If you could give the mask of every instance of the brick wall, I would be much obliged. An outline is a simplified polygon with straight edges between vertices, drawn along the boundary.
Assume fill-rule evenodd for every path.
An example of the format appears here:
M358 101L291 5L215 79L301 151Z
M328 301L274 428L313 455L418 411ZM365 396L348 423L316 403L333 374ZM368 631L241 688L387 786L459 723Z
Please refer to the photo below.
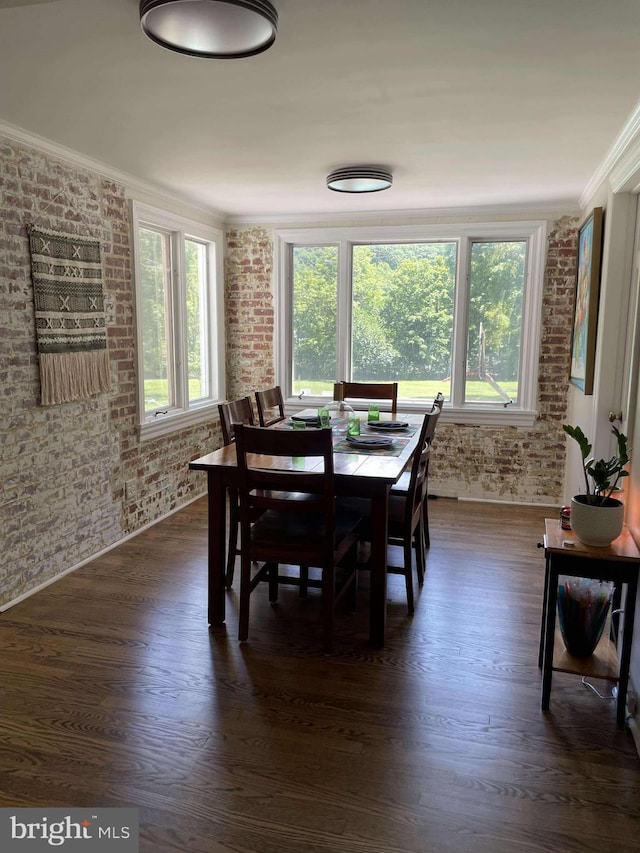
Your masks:
M273 241L270 233L263 228L255 227L247 230L229 229L226 236L225 283L225 307L227 354L227 395L229 399L237 399L248 394L252 397L255 390L271 387L275 384L274 355L274 310L272 285L273 269Z
M185 430L178 435L140 443L136 435L135 360L128 205L121 185L0 137L0 424L0 606L86 559L206 489L204 475L188 472L188 461L220 445L217 424ZM41 407L33 302L26 224L30 222L52 229L100 237L102 247L109 358L111 366L111 392L85 400L49 407ZM124 482L135 478L137 487L125 500Z

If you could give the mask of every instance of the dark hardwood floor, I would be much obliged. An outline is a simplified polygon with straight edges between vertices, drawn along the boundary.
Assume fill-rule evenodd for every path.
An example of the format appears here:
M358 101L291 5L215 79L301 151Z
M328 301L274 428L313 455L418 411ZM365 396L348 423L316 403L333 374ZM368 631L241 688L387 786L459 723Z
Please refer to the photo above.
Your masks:
M339 616L335 655L323 657L317 597L301 602L295 589L283 589L278 607L269 606L266 585L253 594L249 643L237 644L237 586L227 594L227 628L210 634L206 621L206 504L203 499L0 615L0 806L134 806L140 810L140 851L202 853L602 853L640 851L640 763L630 732L616 729L614 703L601 700L574 676L555 673L549 714L541 714L537 660L544 560L537 546L548 510L437 500L430 502L431 541L424 587L417 594L415 616L408 618L402 577L389 578L388 643L383 651L367 647L367 577L362 578L358 614Z

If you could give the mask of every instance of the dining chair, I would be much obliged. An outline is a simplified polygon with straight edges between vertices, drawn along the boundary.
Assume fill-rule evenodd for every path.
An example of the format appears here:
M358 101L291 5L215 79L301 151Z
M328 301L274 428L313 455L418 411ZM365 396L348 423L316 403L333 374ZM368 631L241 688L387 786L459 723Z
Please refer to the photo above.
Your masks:
M424 438L424 445L430 451L439 418L442 412L442 407L444 400L443 395L439 393L434 401L431 412L426 415L428 423ZM423 540L423 546L426 551L430 546L430 540L428 510L428 495L426 491L428 487L428 477L429 457L427 461L425 476L425 494L422 506L423 510L423 522L422 526ZM410 472L406 470L391 488L391 496L407 498L410 486ZM423 582L423 563L418 565L418 579L420 584Z
M253 406L249 396L237 400L224 402L218 405L219 414L224 446L232 444L235 440L235 425L239 423L255 425ZM228 491L229 499L229 540L227 562L225 577L225 585L228 590L232 587L234 577L235 559L240 554L237 546L239 521L238 508L238 496L237 489L229 487Z
M427 478L430 449L427 436L433 424L433 419L439 417L439 412L425 414L420 430L420 435L412 461L410 471L406 472L408 476L406 490L402 492L391 490L388 503L388 545L401 546L403 551L403 561L400 567L387 562L388 573L404 575L408 610L411 615L414 611L413 572L412 553L415 549L418 580L421 585L424 579L425 553L423 526L423 505L426 499ZM370 502L363 499L348 499L347 504L350 508L363 516L360 541L364 543L371 543L372 536Z
M391 410L394 414L397 408L398 382L388 383L378 383L356 382L341 381L334 383L334 400L339 401L348 401L360 399L379 400L389 400L391 403Z
M269 426L285 419L284 404L283 398L280 386L276 386L272 388L255 392L259 423L261 427Z
M234 426L239 423L254 425L255 421L253 405L249 396L233 401L228 401L217 405L218 407L224 446L229 446L235 439L235 433Z
M405 578L408 611L413 614L414 604L412 562L412 551L415 550L417 576L419 585L423 585L425 565L425 549L428 539L424 529L424 510L427 499L428 472L430 455L430 438L433 434L440 411L425 414L416 450L408 476L406 491L392 486L389 497L388 544L399 545L403 548L403 566L388 565L387 570L392 573L403 574Z
M268 581L270 602L277 601L279 583L299 585L301 579L279 574L279 565L319 568L321 580L307 580L308 585L320 587L322 599L323 647L327 653L332 650L336 604L349 593L348 603L354 604L357 549L360 524L360 515L348 509L343 510L335 499L332 434L330 430L289 431L237 425L236 442L241 539L241 576L239 610L239 641L248 639L250 596L261 581ZM254 572L251 565L256 562L262 565ZM292 458L299 467L291 469Z

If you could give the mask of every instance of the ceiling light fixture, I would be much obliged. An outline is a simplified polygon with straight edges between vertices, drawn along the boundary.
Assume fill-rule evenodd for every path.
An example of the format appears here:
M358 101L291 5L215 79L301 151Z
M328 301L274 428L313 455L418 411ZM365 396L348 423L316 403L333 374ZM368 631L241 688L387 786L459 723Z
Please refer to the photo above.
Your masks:
M265 51L274 43L277 32L278 14L273 5L265 0L141 0L139 8L141 27L147 36L160 45L176 52L196 57L227 59L248 57Z
M387 189L392 185L393 176L388 170L376 167L360 166L356 167L346 167L335 170L327 176L327 187L333 191L348 193L360 193L375 192Z

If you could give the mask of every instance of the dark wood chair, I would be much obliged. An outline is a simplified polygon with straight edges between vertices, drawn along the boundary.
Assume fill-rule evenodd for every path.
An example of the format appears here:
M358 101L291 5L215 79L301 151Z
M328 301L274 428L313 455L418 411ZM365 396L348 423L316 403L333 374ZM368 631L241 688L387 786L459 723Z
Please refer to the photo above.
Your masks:
M223 441L225 447L235 442L235 425L239 423L255 425L254 413L251 400L248 396L237 400L218 404ZM237 490L229 487L228 491L229 499L229 542L225 580L225 584L228 589L233 585L235 562L236 556L240 553L237 546L239 521L238 506L238 497Z
M440 412L425 414L421 428L419 439L412 461L410 471L406 472L408 480L406 490L395 492L392 487L389 497L388 524L388 544L403 547L403 563L399 567L388 562L387 572L404 575L408 610L410 614L414 612L413 571L412 553L415 549L418 580L421 585L424 579L425 553L423 526L423 505L426 500L428 466L430 450L427 436L433 423L433 418L438 416ZM347 501L349 507L363 516L360 540L367 543L372 539L370 503L363 499L351 499Z
M280 386L276 386L272 388L255 392L256 401L260 426L269 426L285 419L284 403Z
M349 402L357 400L390 400L391 410L394 414L397 409L398 383L376 383L354 382L341 381L334 383L334 399L337 401L344 401Z
M441 393L434 400L432 411L427 414L428 424L424 438L425 447L430 451L437 424L442 411L442 407L444 399ZM430 545L428 510L428 496L426 492L428 485L428 474L429 456L425 474L425 494L423 502L423 521L422 528L424 549L428 549ZM390 494L393 496L406 498L410 487L410 472L404 472L397 483L392 486ZM423 582L423 562L418 567L418 576L419 584Z
M253 406L250 397L247 396L240 399L219 404L218 407L224 445L229 446L235 439L235 434L234 425L240 423L254 425L255 423Z
M432 407L432 412L437 406L441 411L444 403L444 396L442 392L438 392L434 400Z
M357 513L337 507L334 480L332 435L330 430L286 431L239 425L236 429L236 448L238 465L241 542L241 580L239 610L239 641L247 640L249 629L250 595L261 581L269 581L269 600L277 601L279 583L300 585L300 579L279 575L279 565L313 567L321 570L321 581L305 580L308 585L321 586L322 596L323 644L326 652L332 649L336 603L351 590L350 604L355 596L356 561L360 519ZM281 460L293 457L302 462L309 470L289 469ZM253 573L252 564L256 562L262 565Z

